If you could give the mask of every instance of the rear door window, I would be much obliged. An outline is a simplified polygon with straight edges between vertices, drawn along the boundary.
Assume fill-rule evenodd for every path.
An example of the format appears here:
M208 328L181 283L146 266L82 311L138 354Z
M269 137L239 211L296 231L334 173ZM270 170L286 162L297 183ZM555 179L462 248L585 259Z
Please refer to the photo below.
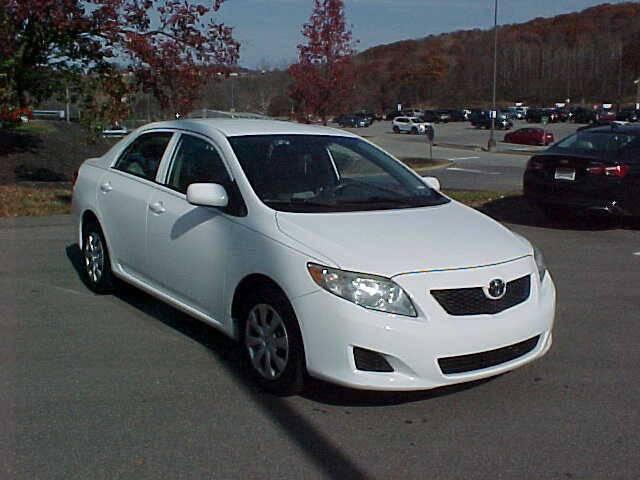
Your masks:
M150 132L140 136L131 143L120 156L114 166L115 169L149 180L154 181L161 161L173 134L172 132Z

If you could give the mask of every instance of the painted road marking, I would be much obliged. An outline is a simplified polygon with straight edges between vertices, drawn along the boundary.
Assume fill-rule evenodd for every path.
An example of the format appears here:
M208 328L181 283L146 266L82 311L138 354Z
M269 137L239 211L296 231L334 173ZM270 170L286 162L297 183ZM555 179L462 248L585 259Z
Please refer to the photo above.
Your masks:
M469 160L476 159L480 159L480 157L476 156L473 156L469 157L457 157L451 158L448 160L453 161Z
M479 174L492 175L501 175L501 172L488 172L479 170L469 169L457 167L448 167L450 168L446 168L446 170L451 171L455 171L462 172Z
M640 251L638 252L634 252L633 255L638 256L640 256Z

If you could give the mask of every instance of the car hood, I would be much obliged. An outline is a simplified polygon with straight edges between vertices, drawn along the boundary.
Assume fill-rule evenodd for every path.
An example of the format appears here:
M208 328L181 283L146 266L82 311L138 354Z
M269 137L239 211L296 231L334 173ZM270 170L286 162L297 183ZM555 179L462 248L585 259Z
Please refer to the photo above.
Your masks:
M391 277L399 274L422 271L470 268L501 263L531 254L531 246L524 240L493 220L472 209L453 201L444 205L420 208L379 211L336 213L299 213L277 212L276 219L279 230L285 235L306 246L312 255L320 255L333 261L338 268L375 274Z

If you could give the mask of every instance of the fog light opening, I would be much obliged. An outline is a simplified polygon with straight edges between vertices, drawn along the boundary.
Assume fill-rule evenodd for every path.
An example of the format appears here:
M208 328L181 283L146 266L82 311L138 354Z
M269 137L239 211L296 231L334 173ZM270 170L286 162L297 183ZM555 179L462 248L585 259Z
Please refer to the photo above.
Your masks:
M393 372L394 370L383 355L377 352L354 346L353 351L356 368L361 371L376 372Z

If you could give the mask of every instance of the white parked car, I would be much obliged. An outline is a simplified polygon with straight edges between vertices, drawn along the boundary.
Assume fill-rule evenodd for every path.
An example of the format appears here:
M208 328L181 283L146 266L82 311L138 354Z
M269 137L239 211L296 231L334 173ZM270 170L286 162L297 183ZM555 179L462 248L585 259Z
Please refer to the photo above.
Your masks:
M436 178L423 179L399 161L360 137L338 129L262 120L206 119L153 123L135 131L100 158L86 160L79 170L73 193L73 207L88 287L101 294L112 291L116 277L136 286L240 340L256 379L267 389L281 393L298 393L307 374L350 387L385 390L417 390L474 380L512 370L544 355L551 346L555 306L555 287L539 252L525 239L482 214L441 194Z
M392 129L394 133L400 133L402 132L414 134L425 134L427 128L431 127L432 129L432 124L423 120L419 117L402 116L394 118L392 125Z

